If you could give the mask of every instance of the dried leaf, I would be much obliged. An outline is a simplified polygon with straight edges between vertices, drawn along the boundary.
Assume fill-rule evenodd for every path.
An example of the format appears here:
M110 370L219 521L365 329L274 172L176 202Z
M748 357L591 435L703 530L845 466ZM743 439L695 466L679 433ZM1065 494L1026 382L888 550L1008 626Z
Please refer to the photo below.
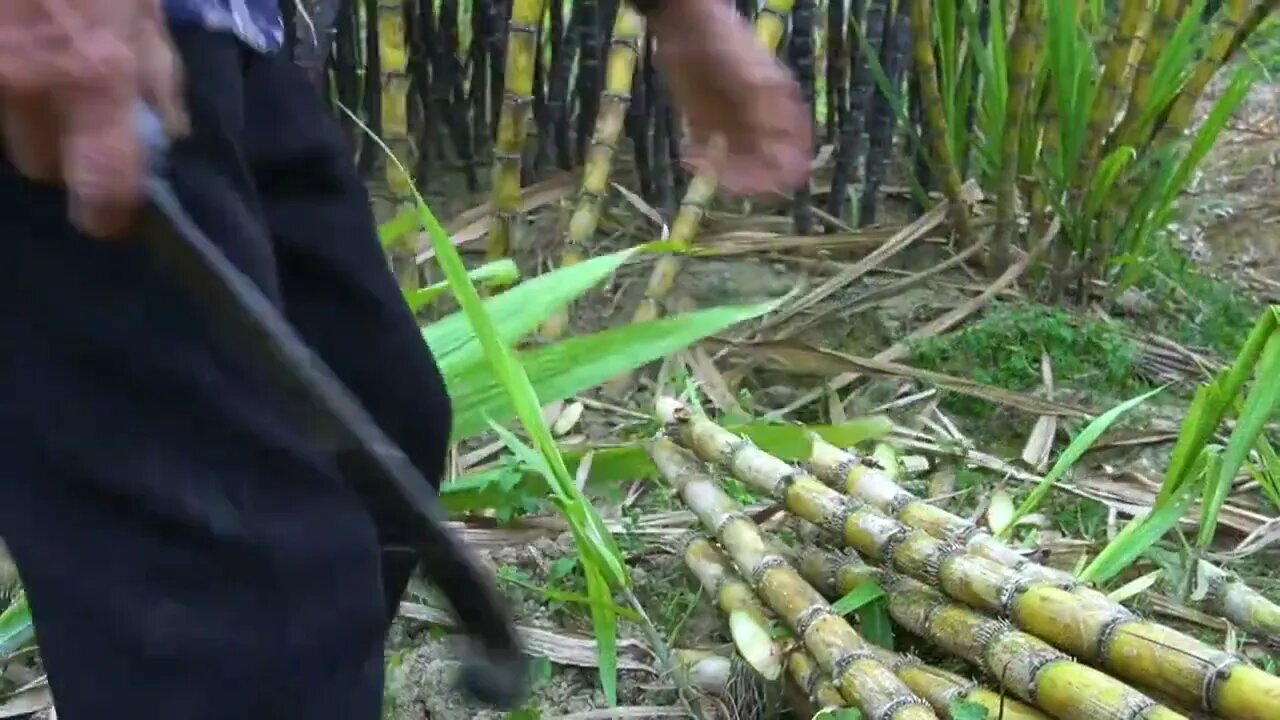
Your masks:
M552 427L553 434L557 436L563 436L573 429L581 418L585 408L583 402L575 401L566 406L555 421Z
M1163 577L1163 570L1158 569L1137 578L1108 593L1107 597L1114 602L1121 603L1150 589Z

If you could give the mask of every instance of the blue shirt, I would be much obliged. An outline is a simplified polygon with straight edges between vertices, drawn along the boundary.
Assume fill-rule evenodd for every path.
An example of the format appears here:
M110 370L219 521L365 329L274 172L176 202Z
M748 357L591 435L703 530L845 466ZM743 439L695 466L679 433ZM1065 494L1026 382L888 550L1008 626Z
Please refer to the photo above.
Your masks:
M182 23L195 23L211 30L232 32L250 47L263 52L271 52L282 46L284 37L284 28L278 0L164 0L165 10L170 21Z

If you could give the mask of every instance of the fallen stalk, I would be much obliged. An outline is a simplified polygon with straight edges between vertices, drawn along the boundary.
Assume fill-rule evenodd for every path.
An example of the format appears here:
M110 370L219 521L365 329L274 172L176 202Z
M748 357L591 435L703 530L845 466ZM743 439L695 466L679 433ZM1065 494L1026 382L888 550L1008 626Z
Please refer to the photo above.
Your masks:
M843 698L861 711L867 720L925 720L937 717L925 702L917 697L890 671L877 660L870 644L853 630L846 621L834 612L824 598L801 578L798 572L771 548L755 524L742 513L741 507L730 498L702 471L698 459L665 438L656 438L648 449L663 478L674 488L707 530L714 532L739 569L751 579L761 599L783 619L812 655L819 666L832 677Z
M819 479L912 528L923 531L940 540L961 545L969 552L1005 565L1037 581L1060 583L1076 594L1087 595L1096 600L1101 594L1078 581L1070 574L1033 563L1016 550L971 522L913 496L896 483L890 474L865 462L859 455L842 450L814 435L808 467ZM1205 585L1204 597L1197 602L1202 611L1224 618L1267 642L1280 645L1280 607L1222 569L1202 561L1198 569Z
M967 606L1011 620L1017 627L1086 662L1107 669L1123 679L1187 706L1200 707L1226 720L1272 720L1280 717L1280 679L1181 632L1144 620L1095 591L1079 593L1052 583L1039 581L1000 563L965 551L964 546L944 542L878 512L869 505L841 493L709 421L702 421L685 405L671 398L659 399L658 413L671 435L705 461L719 464L748 486L780 499L792 513L827 530L868 559L938 589Z
M886 591L890 616L908 631L977 666L1018 697L1041 708L1060 720L1175 720L1185 717L1102 672L1074 661L1045 642L1002 621L981 614L948 599L919 582L894 573L873 569L855 558L810 549L803 552L797 564L803 576L827 596L840 596L868 583L876 583Z
M1009 720L1047 720L1043 713L1018 701L1000 695L956 674L923 664L920 660L878 647L871 647L879 662L892 670L912 692L926 701L942 716L951 720L951 708L958 702L977 704L987 709L988 717ZM686 564L709 594L716 598L719 607L725 613L746 612L767 628L775 618L760 602L746 581L737 573L729 559L707 539L695 536L688 541L684 553ZM839 692L809 654L801 647L786 653L787 669L791 678L819 708L843 705Z

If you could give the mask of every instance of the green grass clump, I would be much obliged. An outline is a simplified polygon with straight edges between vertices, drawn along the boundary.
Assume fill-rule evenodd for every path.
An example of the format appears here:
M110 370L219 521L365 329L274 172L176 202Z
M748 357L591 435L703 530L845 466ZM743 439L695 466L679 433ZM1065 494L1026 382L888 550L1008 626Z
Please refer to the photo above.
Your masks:
M1133 373L1138 353L1136 346L1117 329L1100 321L1077 317L1064 310L1035 303L997 304L982 318L961 330L924 341L915 348L914 361L917 366L960 376L980 382L1019 392L1032 391L1041 385L1041 355L1047 352L1052 365L1056 386L1112 397L1129 395L1144 388L1146 384ZM978 418L990 417L995 408L984 401L956 396L945 401L951 411Z
M1156 246L1150 265L1153 269L1145 290L1158 309L1151 321L1150 329L1181 343L1212 350L1225 358L1233 357L1240 349L1264 306L1238 286L1209 272L1171 243L1161 243Z

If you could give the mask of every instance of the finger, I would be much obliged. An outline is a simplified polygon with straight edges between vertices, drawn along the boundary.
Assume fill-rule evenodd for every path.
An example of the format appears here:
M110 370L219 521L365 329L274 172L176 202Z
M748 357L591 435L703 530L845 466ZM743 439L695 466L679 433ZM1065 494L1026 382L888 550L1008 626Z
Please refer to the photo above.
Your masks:
M4 140L4 154L22 175L39 182L52 183L58 181L61 174L60 141L61 128L55 106L48 92L14 92L10 91L0 96L0 135Z
M157 2L154 14L144 23L140 33L139 68L141 93L144 100L160 115L170 138L182 137L189 132L189 119L185 109L184 88L185 81L180 58L174 51Z
M145 160L134 123L134 104L138 97L136 83L131 76L117 75L107 84L68 90L59 97L65 121L63 140L62 170L68 187L71 220L86 234L102 238L117 237L130 230L141 199L141 185Z

